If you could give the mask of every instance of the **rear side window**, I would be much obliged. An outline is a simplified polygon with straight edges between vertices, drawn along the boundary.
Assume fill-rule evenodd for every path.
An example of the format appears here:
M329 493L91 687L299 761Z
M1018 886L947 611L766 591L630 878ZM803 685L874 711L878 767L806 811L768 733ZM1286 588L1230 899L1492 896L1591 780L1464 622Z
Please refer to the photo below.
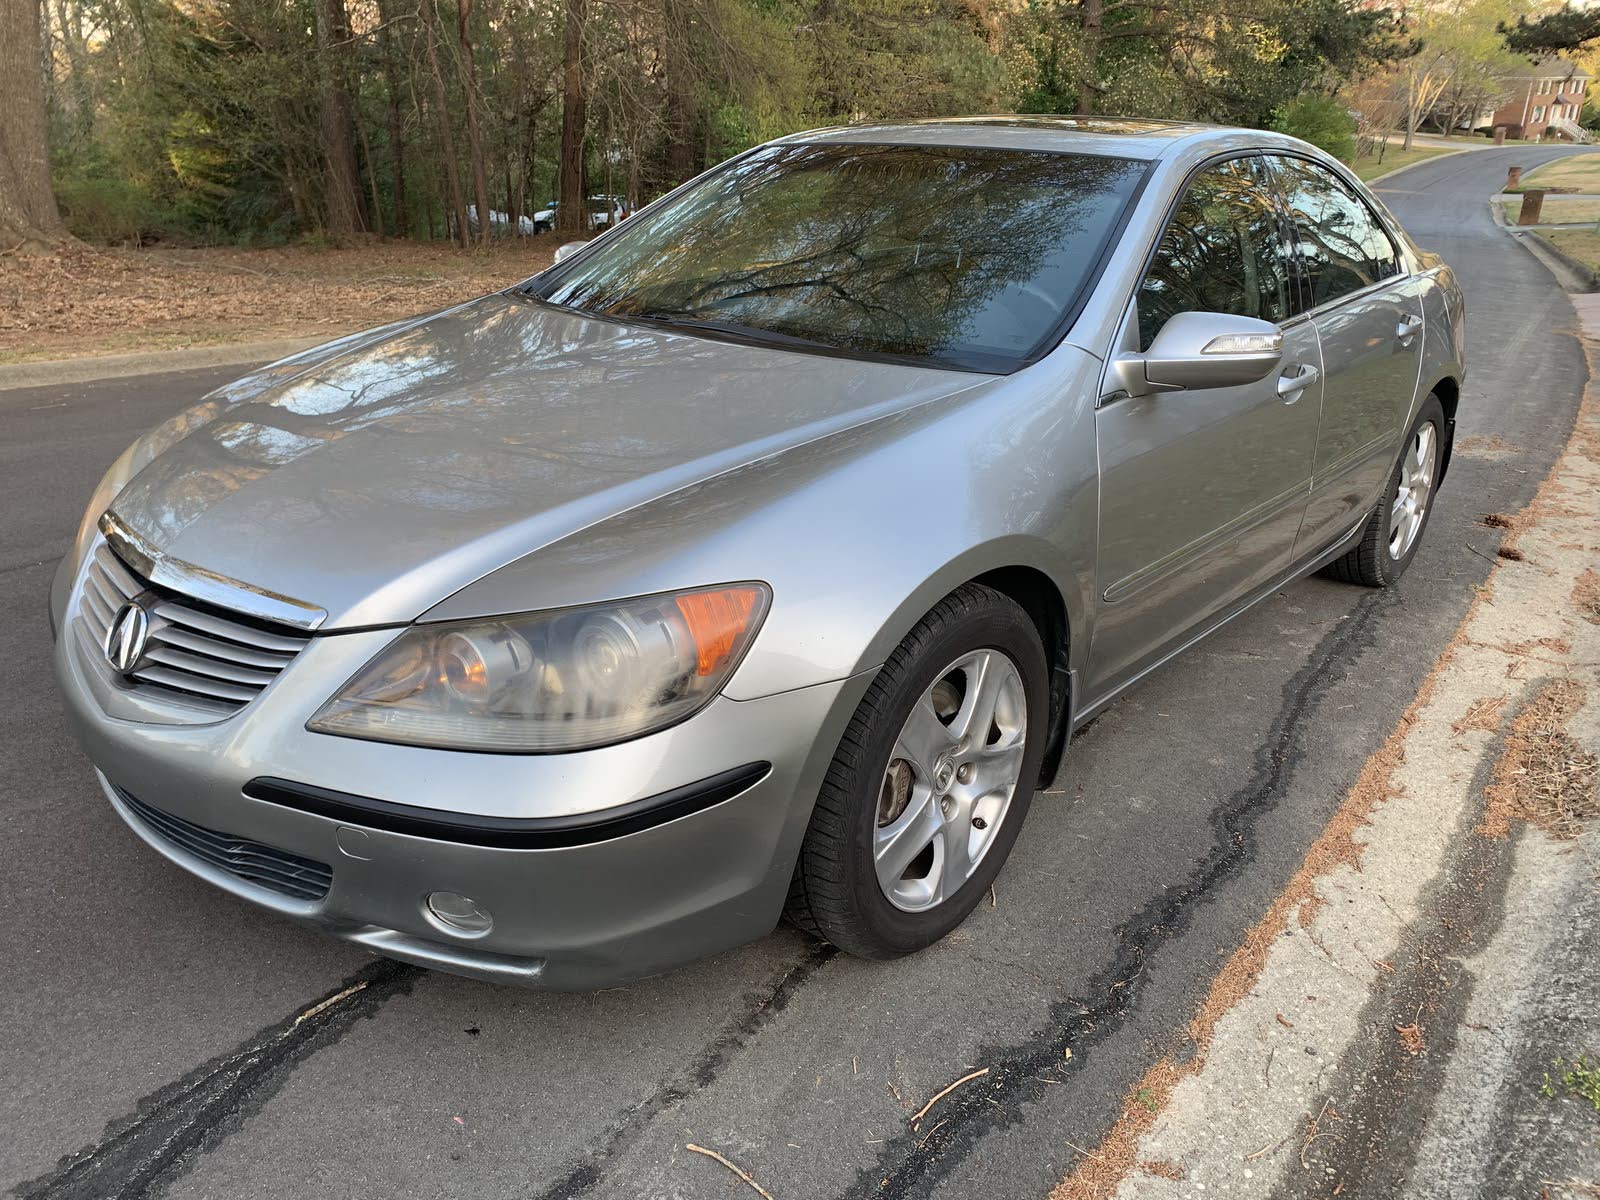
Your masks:
M1287 251L1283 242L1281 215L1258 158L1231 160L1203 170L1189 183L1139 291L1137 302L1141 349L1148 349L1167 319L1180 312L1200 311L1249 316L1276 323L1288 316L1289 294Z
M1303 307L1312 309L1400 273L1399 257L1389 236L1367 204L1329 170L1303 159L1274 156L1274 163L1293 225L1296 256L1307 287Z

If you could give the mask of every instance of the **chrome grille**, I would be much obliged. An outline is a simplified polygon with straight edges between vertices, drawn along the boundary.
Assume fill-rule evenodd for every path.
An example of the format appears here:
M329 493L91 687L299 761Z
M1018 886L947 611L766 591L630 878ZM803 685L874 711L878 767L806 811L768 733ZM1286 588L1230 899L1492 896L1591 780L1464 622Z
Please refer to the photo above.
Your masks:
M221 717L238 710L263 691L309 642L308 635L285 628L272 628L261 622L238 620L147 582L126 566L105 543L96 546L86 572L81 594L80 631L89 654L102 660L108 630L118 609L129 600L142 595L150 617L150 631L144 654L123 681L131 686L150 689L180 703Z
M157 809L139 800L120 787L113 785L119 800L154 832L203 861L237 877L283 895L302 900L318 900L327 895L332 883L332 869L328 864L255 841L208 829Z

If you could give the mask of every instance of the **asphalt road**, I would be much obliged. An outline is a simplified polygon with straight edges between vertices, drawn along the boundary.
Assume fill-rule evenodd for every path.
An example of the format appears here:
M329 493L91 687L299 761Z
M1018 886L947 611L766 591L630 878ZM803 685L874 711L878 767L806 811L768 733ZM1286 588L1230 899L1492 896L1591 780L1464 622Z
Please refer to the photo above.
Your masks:
M1562 150L1483 150L1412 169L1381 190L1420 243L1445 253L1465 281L1472 358L1455 459L1421 553L1399 589L1378 594L1314 579L1291 585L1143 685L1078 736L1053 788L1038 800L994 897L948 942L899 964L866 964L833 954L790 930L659 980L584 996L518 992L381 962L252 909L168 866L127 832L97 794L87 762L65 735L48 667L47 584L97 476L132 437L234 373L232 369L0 394L0 605L7 653L0 657L0 1005L0 1184L26 1196L339 1196L726 1197L753 1193L719 1164L684 1149L690 1141L726 1153L778 1197L1043 1197L1115 1118L1126 1090L1164 1050L1183 1047L1184 1028L1220 962L1276 895L1366 760L1394 726L1485 576L1499 537L1477 518L1525 504L1569 432L1586 371L1567 301L1540 263L1490 222L1486 201L1513 160L1530 166ZM957 1089L915 1133L907 1117L943 1087L980 1066L990 1073ZM363 990L309 1021L295 1017L356 983Z

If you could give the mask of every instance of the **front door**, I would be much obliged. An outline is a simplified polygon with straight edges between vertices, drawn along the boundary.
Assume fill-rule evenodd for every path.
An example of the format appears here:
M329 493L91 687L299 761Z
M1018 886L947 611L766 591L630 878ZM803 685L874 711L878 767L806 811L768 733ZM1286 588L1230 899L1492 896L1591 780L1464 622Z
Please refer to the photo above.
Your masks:
M1135 676L1286 569L1307 498L1321 399L1318 333L1312 321L1291 314L1292 278L1280 207L1259 157L1245 157L1207 167L1190 181L1136 297L1126 336L1145 351L1168 318L1182 311L1212 311L1255 317L1280 324L1285 341L1280 369L1254 385L1106 397L1095 415L1101 485L1098 598L1086 692L1091 703Z
M1350 187L1322 165L1292 156L1270 156L1267 161L1279 182L1290 215L1301 282L1298 308L1310 315L1320 335L1325 373L1322 417L1313 470L1313 486L1297 548L1299 555L1310 555L1335 543L1365 520L1388 482L1416 393L1420 369L1423 313L1418 283L1404 272L1402 256L1377 215Z

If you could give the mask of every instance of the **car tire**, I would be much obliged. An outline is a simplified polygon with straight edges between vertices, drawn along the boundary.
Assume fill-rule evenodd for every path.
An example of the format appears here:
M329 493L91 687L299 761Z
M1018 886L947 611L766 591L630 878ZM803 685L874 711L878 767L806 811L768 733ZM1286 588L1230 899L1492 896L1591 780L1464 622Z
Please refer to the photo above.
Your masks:
M966 918L991 886L1013 846L1030 804L1049 729L1048 665L1040 635L1028 614L1012 599L983 585L965 584L939 602L891 654L854 713L823 782L797 863L786 912L796 925L847 952L866 958L889 959L916 952L945 936ZM897 876L896 867L925 836L928 840Z
M1376 505L1355 547L1322 569L1323 574L1338 581L1383 589L1395 585L1413 560L1433 510L1443 460L1445 421L1442 405L1436 395L1430 394L1406 437L1401 454L1385 492Z

